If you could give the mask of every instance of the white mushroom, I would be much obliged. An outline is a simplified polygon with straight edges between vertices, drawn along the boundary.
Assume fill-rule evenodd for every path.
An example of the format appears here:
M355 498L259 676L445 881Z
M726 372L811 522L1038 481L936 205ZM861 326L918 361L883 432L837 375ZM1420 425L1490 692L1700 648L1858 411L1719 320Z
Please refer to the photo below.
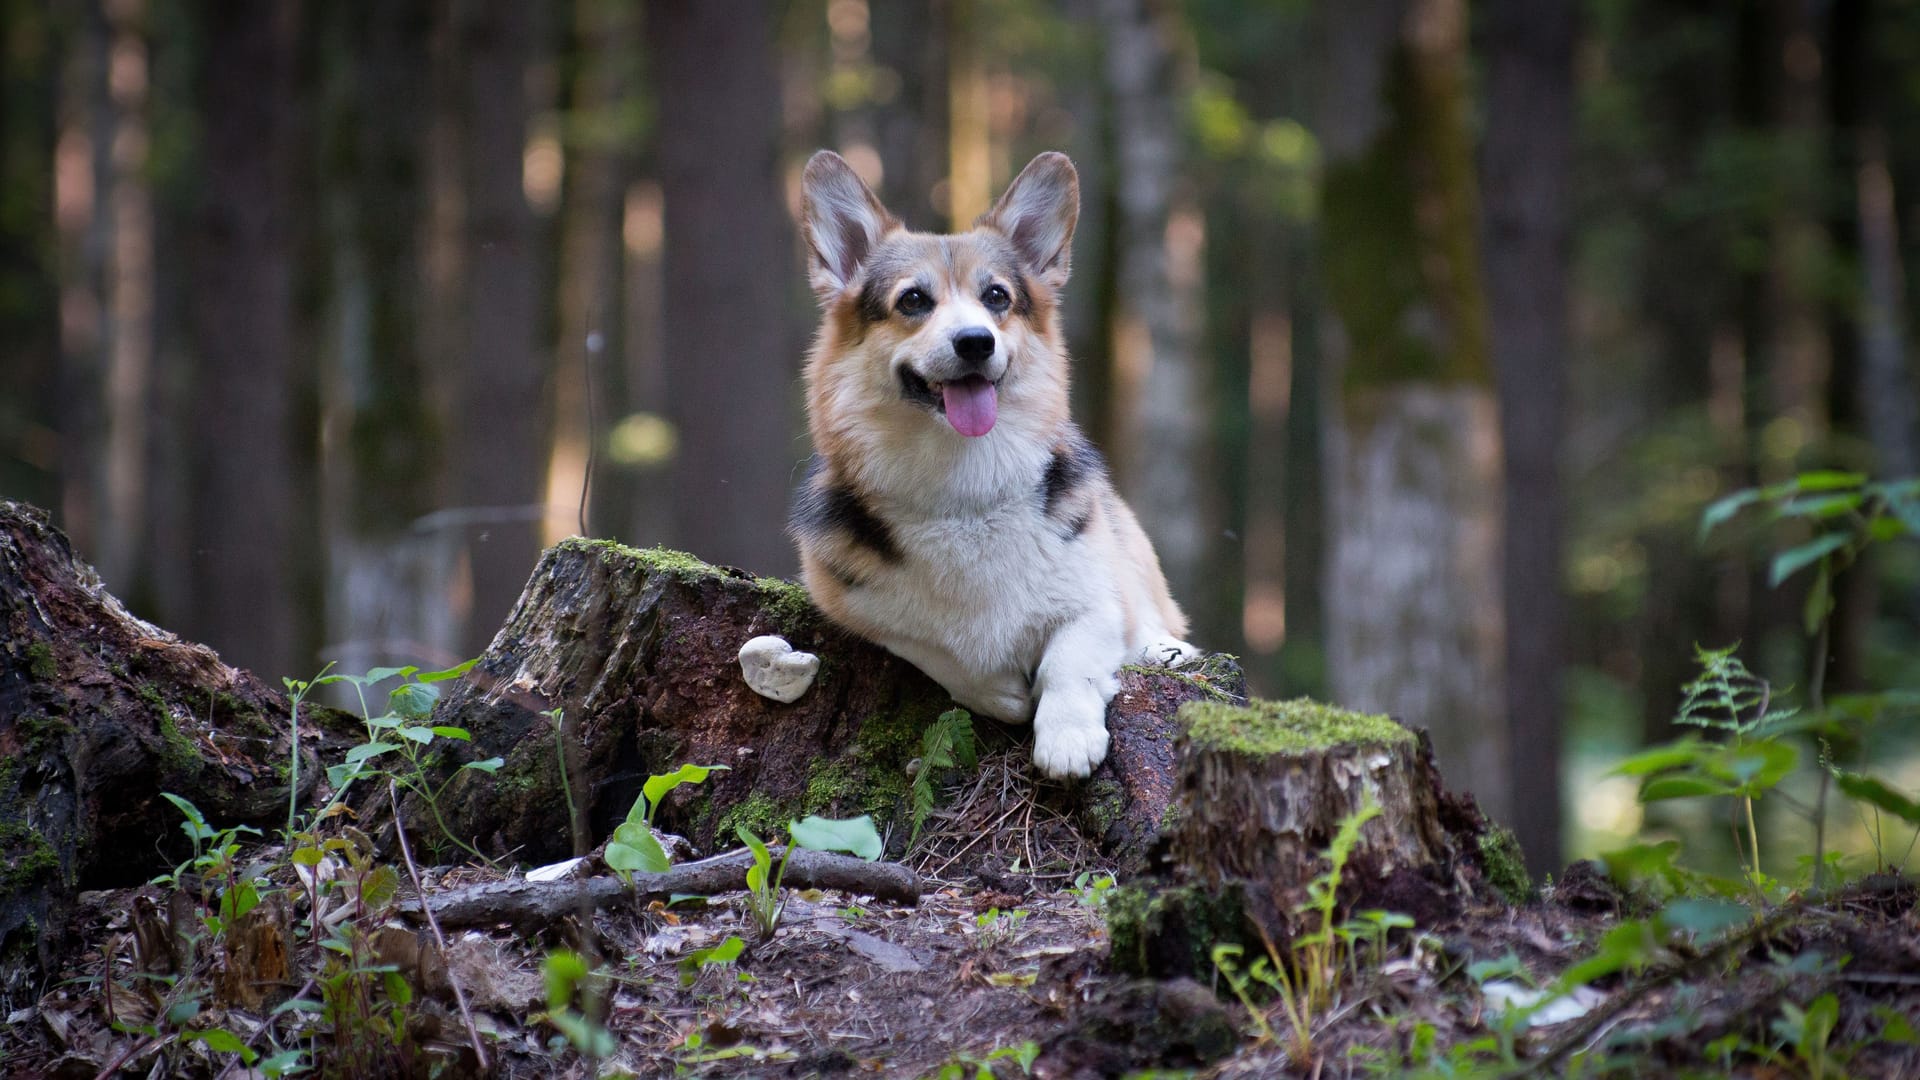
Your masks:
M786 704L795 701L809 689L818 671L820 659L814 654L795 651L784 638L768 635L752 638L741 647L738 656L745 681L757 694Z

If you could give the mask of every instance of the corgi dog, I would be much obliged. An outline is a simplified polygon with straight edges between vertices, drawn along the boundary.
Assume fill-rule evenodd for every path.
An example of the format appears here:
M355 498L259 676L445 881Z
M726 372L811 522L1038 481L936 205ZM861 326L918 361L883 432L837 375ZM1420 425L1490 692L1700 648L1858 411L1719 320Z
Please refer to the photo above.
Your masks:
M1034 725L1034 763L1048 777L1086 777L1107 755L1106 710L1125 662L1179 664L1197 655L1146 534L1109 481L1103 460L1069 417L1068 366L1058 308L1078 212L1078 176L1067 156L1050 152L1035 158L969 232L943 236L907 231L841 157L823 149L804 169L802 218L810 281L824 315L804 373L814 456L809 474L796 493L790 521L809 595L831 620L914 664L979 716Z

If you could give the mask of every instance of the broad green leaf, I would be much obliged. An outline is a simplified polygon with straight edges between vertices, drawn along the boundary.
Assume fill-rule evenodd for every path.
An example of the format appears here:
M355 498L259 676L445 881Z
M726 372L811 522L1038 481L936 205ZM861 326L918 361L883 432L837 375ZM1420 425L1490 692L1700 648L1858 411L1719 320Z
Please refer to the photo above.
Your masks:
M492 758L465 763L461 768L479 771L489 774L493 774L504 765L504 758L496 756Z
M1650 748L1627 758L1610 770L1609 775L1642 776L1663 772L1691 764L1701 758L1708 748L1697 739L1690 737L1677 743Z
M1858 487L1866 483L1867 477L1864 473L1833 470L1815 470L1799 474L1785 485L1789 490L1804 492L1830 491Z
M1858 509L1865 503L1865 495L1860 492L1854 492L1806 495L1789 499L1774 508L1773 517L1777 520L1796 518L1815 520L1824 520L1843 515Z
M257 1067L263 1075L271 1079L290 1075L306 1070L302 1052L298 1050L286 1050L265 1059L258 1063Z
M789 834L794 845L817 851L844 851L868 861L875 861L883 852L883 845L870 816L865 815L852 819L826 819L811 815L801 821L789 823Z
M1829 563L1822 561L1818 566L1813 584L1809 589L1803 605L1802 618L1803 631L1811 638L1817 634L1821 625L1833 610L1834 604L1831 591L1832 569Z
M1920 825L1920 803L1896 790L1877 778L1837 769L1833 773L1836 784L1845 795L1858 801L1864 802L1914 825Z
M276 1016L289 1011L313 1014L320 1014L326 1012L326 1005L322 1001L305 998L292 998L275 1007L270 1011L270 1015Z
M318 847L304 846L295 849L290 856L292 862L300 866L311 867L316 866L324 859L324 854Z
M359 890L361 901L367 908L377 910L385 907L398 893L400 881L397 869L388 865L379 865L368 871L360 880Z
M195 1041L203 1043L210 1049L222 1053L239 1054L243 1061L250 1066L257 1060L257 1054L236 1036L225 1029L215 1028L202 1031L187 1032L184 1037L186 1041Z
M644 823L624 822L617 827L605 850L605 859L609 866L617 871L657 873L665 872L671 865L670 859L651 830Z
M434 736L462 741L471 741L471 736L468 730L461 727L441 725L431 726L431 732Z
M394 1005L403 1007L411 1002L413 995L412 988L405 978L397 971L387 971L382 978L389 999Z
M401 737L414 742L422 744L430 743L434 737L434 732L430 727L410 725L399 729L397 734Z
M435 683L461 677L478 664L478 658L474 658L448 669L428 672L420 672L417 676L417 681L423 683Z
M1771 586L1776 587L1797 572L1845 547L1851 540L1850 534L1841 532L1824 534L1809 542L1780 553L1772 562L1769 578Z
M771 871L771 860L767 845L754 834L744 824L736 827L738 835L754 854L754 864L747 869L746 884L750 890L757 893L764 892L767 887Z
M393 689L389 694L389 708L395 713L406 719L417 720L427 718L438 699L438 687L429 684L415 683L405 683Z
M1703 898L1681 898L1670 902L1661 913L1662 919L1672 927L1701 937L1710 939L1729 929L1752 922L1752 912L1748 907L1734 902Z
M1745 489L1725 496L1708 505L1702 514L1699 537L1703 541L1717 527L1731 519L1746 507L1755 503L1761 498L1762 492L1756 489Z
M405 676L410 675L417 671L417 667L407 666L403 667L378 667L369 669L361 679L356 681L369 685L376 684L394 676Z
M723 765L706 766L689 764L683 764L673 772L651 776L643 785L643 795L647 803L647 820L651 821L661 802L668 793L685 784L697 784L705 781L712 772L727 770L731 767Z
M355 765L391 751L398 749L398 745L384 742L371 742L358 745L349 749L343 758L346 765Z
M1640 796L1641 802L1655 802L1669 799L1730 794L1735 790L1734 786L1718 780L1693 774L1658 777L1650 780L1642 787Z
M1799 752L1793 744L1776 739L1723 747L1712 766L1716 774L1735 779L1749 795L1772 788L1798 764Z
M220 917L229 924L253 910L260 902L257 889L251 881L242 881L222 892L220 902Z

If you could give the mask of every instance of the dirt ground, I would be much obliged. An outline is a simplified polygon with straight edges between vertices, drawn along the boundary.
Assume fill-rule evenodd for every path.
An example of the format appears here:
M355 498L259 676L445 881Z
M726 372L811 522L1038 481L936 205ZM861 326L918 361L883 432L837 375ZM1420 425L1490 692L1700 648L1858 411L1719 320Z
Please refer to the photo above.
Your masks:
M1102 907L1110 868L1064 819L1045 810L1017 753L992 756L948 798L907 860L932 887L916 907L887 905L835 893L791 892L777 932L761 939L740 894L596 915L590 936L571 918L527 936L506 927L451 933L445 963L465 992L497 1076L584 1076L595 1071L540 1015L548 1007L540 965L551 948L591 949L610 982L604 1021L616 1049L597 1065L600 1076L1213 1077L1409 1075L1449 1048L1492 1038L1500 1026L1470 963L1502 961L1509 970L1487 984L1544 981L1585 954L1623 916L1624 899L1588 865L1577 865L1533 904L1473 903L1362 956L1331 1007L1315 1019L1310 1058L1297 1058L1279 1013L1270 1015L1271 1039L1220 982L1134 980L1108 972ZM1893 1015L1920 1028L1920 924L1911 882L1888 881L1805 911L1774 934L1652 985L1601 982L1576 1014L1517 1036L1512 1061L1456 1050L1453 1075L1560 1072L1570 1052L1587 1051L1587 1075L1815 1075L1805 1056L1779 1050L1773 1022L1831 991L1840 1003L1829 1075L1920 1076L1920 1048L1887 1036ZM140 1035L142 993L128 946L140 905L168 902L158 886L86 896L79 927L89 947L35 1005L15 1010L0 1030L0 1076L249 1076L231 1052ZM406 1023L404 1065L417 1074L467 1075L476 1063L441 977L423 975ZM222 1027L261 1048L319 1019L223 1004L208 994L188 1027ZM747 946L736 961L688 969L688 957L737 935ZM499 876L460 869L438 877L440 889ZM1731 1034L1754 1045L1722 1054L1709 1044ZM99 978L110 965L116 1000Z

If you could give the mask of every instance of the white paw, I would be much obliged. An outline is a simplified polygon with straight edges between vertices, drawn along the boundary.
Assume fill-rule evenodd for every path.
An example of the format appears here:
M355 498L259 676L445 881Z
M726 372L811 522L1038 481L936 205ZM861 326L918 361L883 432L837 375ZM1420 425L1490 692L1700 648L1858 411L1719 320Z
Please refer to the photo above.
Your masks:
M1148 665L1179 668L1200 658L1202 651L1192 644L1172 638L1164 638L1155 641L1143 648L1139 654L1141 663Z
M1034 764L1046 775L1055 778L1086 777L1105 758L1109 744L1104 705L1095 697L1090 698L1091 708L1081 701L1063 701L1051 708L1054 696L1043 696L1035 720Z

